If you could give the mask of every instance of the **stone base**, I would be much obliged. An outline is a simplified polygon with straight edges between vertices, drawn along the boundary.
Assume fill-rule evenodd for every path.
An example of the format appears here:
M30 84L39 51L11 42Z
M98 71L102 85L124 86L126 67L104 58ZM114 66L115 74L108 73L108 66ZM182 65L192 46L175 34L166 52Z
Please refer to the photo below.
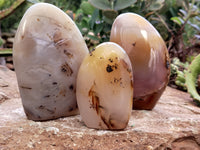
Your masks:
M200 150L200 108L195 105L189 95L186 93L167 87L164 93L155 107L152 111L140 110L133 110L129 123L126 129L122 131L113 131L89 129L84 124L81 119L80 115L42 122L37 122L29 120L25 116L19 96L14 72L9 71L2 67L0 67L0 142L0 150L14 149L92 149L105 149L103 150L119 149L130 150L128 149L145 150L165 150L163 149L172 150L177 150L181 149L188 150ZM2 84L8 84L6 86Z

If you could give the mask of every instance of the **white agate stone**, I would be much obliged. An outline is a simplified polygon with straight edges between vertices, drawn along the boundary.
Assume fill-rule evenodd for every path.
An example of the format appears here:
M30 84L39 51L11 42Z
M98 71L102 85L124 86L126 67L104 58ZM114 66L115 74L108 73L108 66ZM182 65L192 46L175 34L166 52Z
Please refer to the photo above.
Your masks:
M15 39L13 49L14 64L16 73L21 96L24 109L28 119L35 120L43 120L54 119L60 117L74 115L78 113L76 98L75 91L76 93L76 79L78 70L83 59L88 53L88 49L80 32L74 22L62 11L58 8L50 4L44 3L38 3L29 8L23 17L18 28Z
M107 129L116 130L123 129L127 126L131 112L132 108L133 88L132 68L131 63L128 56L124 50L120 46L112 42L108 42L98 45L95 50L86 56L82 63L78 73L77 82L77 93L76 91L78 105L81 117L86 125L91 128L102 129Z

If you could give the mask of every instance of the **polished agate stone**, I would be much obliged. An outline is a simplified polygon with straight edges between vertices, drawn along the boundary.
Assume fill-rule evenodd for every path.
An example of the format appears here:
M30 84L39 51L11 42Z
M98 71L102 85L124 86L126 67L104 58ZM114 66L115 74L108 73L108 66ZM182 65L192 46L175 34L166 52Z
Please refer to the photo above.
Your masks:
M132 70L131 63L128 56L124 50L120 46L116 44L111 42L107 42L99 45L96 49L86 56L81 65L78 73L77 82L77 101L81 117L88 128L105 129L118 130L123 129L127 126L131 113L132 107L133 91L133 87Z
M170 71L169 62L169 57L167 49L165 44L162 38L155 28L145 19L137 14L131 13L125 13L118 16L112 25L110 41L119 44L127 53L131 61L133 70L134 70L133 74L134 82L134 88L133 109L152 109L155 105L162 94L168 82L169 78Z
M58 8L50 4L44 3L39 3L32 6L27 10L20 23L18 28L14 42L13 52L14 64L23 106L28 119L35 120L43 120L54 119L60 117L74 115L78 113L76 97L76 81L78 70L83 59L88 53L87 47L81 34L74 22L62 11Z

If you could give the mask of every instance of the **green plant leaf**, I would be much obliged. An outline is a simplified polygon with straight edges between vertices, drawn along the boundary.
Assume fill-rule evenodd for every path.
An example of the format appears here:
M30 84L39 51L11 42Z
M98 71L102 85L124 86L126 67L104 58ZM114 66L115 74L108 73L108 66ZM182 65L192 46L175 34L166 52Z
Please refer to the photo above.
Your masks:
M198 31L199 33L200 31L200 27L196 24L194 24L188 21L188 24Z
M2 8L4 6L5 0L0 0L0 8Z
M118 15L117 11L113 10L104 10L103 13L104 16L109 19L114 20L117 16Z
M200 73L200 54L193 59L195 60L193 60L188 68L187 72L185 73L186 77L186 84L188 92L197 104L199 107L200 105L200 96L197 91L196 86L196 82L197 78Z
M115 11L120 10L126 8L132 5L137 1L135 0L116 0L115 4L114 5L114 10L117 10Z
M101 10L111 9L111 5L109 1L110 0L88 0L90 4L97 8Z
M195 19L200 22L200 17L199 16L195 16Z
M111 25L113 22L113 20L109 18L108 19L105 15L103 18L103 19L106 23Z
M0 46L2 46L4 42L2 38L0 36Z
M107 23L103 28L103 32L110 35L110 31L111 31L112 24L108 25Z
M83 18L83 20L81 21L81 25L84 29L84 27L89 28L89 21L87 19Z
M88 15L94 14L93 13L95 9L89 2L83 1L80 6L80 8L84 11L82 12Z
M154 11L156 11L160 9L164 6L164 2L166 1L163 0L152 0L152 4L150 5L149 10Z
M177 76L175 81L176 85L179 85L177 86L184 88L182 89L186 90L185 82L185 78L184 74L185 76L184 72L177 70L176 74L177 72Z
M169 20L171 20L177 24L181 26L183 24L183 20L179 17L173 17Z
M100 39L95 36L91 35L87 35L89 38L95 41L100 41L98 40Z
M0 56L1 56L4 57L2 56L12 55L12 49L0 48Z
M8 8L0 11L0 20L1 20L6 17L10 14L18 7L23 3L26 1L24 0L17 0L12 4L13 5Z
M178 10L186 17L188 15L187 11L186 11L182 9Z
M40 2L42 1L36 0L26 0L29 2L35 4Z
M89 21L90 27L92 30L94 27L94 25L97 20L97 19L99 15L99 10L97 9L95 9L92 16L91 20Z
M103 23L99 23L101 24L96 24L94 28L94 34L96 35L102 31L103 29L103 25L104 27Z

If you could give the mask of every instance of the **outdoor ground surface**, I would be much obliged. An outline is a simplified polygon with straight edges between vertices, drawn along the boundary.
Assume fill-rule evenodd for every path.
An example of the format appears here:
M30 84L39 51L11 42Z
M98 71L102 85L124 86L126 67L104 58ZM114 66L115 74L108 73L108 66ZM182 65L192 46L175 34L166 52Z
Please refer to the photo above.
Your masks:
M188 94L172 88L168 87L166 89L155 108L151 111L137 110L133 110L129 123L126 129L122 131L111 131L90 129L85 126L81 119L80 115L42 122L37 122L29 120L25 116L18 91L15 73L9 70L4 67L0 66L0 150L5 150L9 149L13 150L20 149L49 149L47 150L56 149L71 149L75 150L79 149L102 150L122 149L127 150L150 150L154 149L159 150L200 150L200 108L195 105Z

